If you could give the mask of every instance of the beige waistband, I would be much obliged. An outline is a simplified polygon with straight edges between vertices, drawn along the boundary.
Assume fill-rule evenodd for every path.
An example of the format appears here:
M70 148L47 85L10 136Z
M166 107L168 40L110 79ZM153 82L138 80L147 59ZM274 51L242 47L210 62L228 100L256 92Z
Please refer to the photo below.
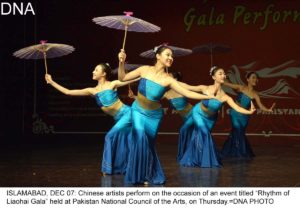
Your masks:
M137 94L136 99L140 105L144 108L149 110L153 110L157 109L161 107L161 105L159 101L152 101L146 98L145 96L138 92L138 96Z
M200 106L203 111L210 116L212 116L216 114L216 113L211 111L206 107L202 104L204 103L201 103Z
M181 117L185 117L191 110L193 106L189 103L188 103L186 107L182 110L177 110L177 112Z

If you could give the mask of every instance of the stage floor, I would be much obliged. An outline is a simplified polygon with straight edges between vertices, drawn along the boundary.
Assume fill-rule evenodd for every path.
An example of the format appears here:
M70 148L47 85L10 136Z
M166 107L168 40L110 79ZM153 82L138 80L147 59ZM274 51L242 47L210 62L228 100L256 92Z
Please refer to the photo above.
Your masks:
M100 171L101 158L102 154L103 139L91 138L83 135L77 136L73 140L71 135L57 139L54 134L50 139L31 140L30 142L23 141L17 145L11 144L1 145L0 160L0 187L7 187L100 187L124 187L123 175L103 176ZM264 138L250 138L256 156L253 160L230 159L223 160L223 168L191 168L181 167L176 163L177 145L177 140L176 136L164 136L159 138L156 145L161 162L167 178L167 182L161 186L168 187L300 187L300 140L295 138L280 138L276 137ZM224 141L224 139L216 139L219 148Z

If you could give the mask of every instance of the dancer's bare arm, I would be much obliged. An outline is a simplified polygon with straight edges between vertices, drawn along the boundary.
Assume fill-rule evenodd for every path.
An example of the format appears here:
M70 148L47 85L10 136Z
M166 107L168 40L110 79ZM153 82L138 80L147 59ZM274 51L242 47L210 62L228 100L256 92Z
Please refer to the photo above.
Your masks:
M143 66L140 67L128 73L125 73L125 66L126 54L124 50L122 49L118 55L119 61L118 76L118 80L121 81L127 81L135 79L140 77L141 75L141 73L145 67Z
M180 82L178 82L181 86L188 90L196 92L201 92L206 91L204 90L208 87L205 85L195 85L197 86L190 85L186 83Z
M73 96L88 96L93 95L93 88L76 89L72 90L71 90L60 85L54 81L53 80L50 74L46 74L45 77L46 82L52 86L59 91L66 95Z
M116 80L112 81L113 88L116 88L124 86L130 84L139 80L141 79L139 78L137 78L132 80L126 81L122 81Z
M171 78L169 78L169 86L178 93L188 98L200 100L201 99L207 99L214 98L213 96L209 96L201 94L188 90L180 85L175 79Z
M252 114L256 111L255 110L253 103L251 101L251 106L250 110L247 110L243 108L236 104L232 98L227 95L226 96L225 100L229 106L238 112L244 114Z
M259 95L255 94L254 97L255 100L259 108L264 111L269 112L273 112L273 108L275 107L276 103L275 104L274 102L270 108L265 107L265 105L263 105L260 99Z
M231 88L236 90L241 91L243 88L243 86L238 84L234 84L229 82L226 80L225 81L223 84L223 85Z

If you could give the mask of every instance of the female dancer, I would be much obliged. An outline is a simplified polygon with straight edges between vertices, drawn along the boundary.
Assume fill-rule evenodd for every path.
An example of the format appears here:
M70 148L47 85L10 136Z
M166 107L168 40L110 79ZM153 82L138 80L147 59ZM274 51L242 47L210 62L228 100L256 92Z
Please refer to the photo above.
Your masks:
M232 129L228 138L225 142L222 151L222 157L238 157L251 158L255 156L250 145L246 136L246 130L250 116L248 115L244 115L238 112L231 108L230 115L232 125ZM253 72L249 72L246 76L247 81L249 85L246 86L224 82L224 85L234 89L238 91L237 101L241 107L246 108L244 109L249 109L251 101L255 100L259 108L263 111L272 112L275 106L274 102L271 107L267 108L261 103L260 98L258 94L254 89L258 81L258 77L257 73Z
M192 111L192 115L194 122L195 127L193 131L191 140L187 149L179 163L184 166L201 167L220 167L221 163L211 133L211 131L217 119L218 110L219 110L224 102L237 111L244 114L252 114L255 110L252 104L250 111L239 106L234 102L232 98L227 95L221 88L221 84L223 84L226 76L223 69L215 66L211 68L210 73L214 81L213 85L206 86L202 85L196 86L187 86L186 84L182 84L188 89L201 92L207 95L211 95L215 94L215 98L207 100L202 101L194 106Z
M52 86L59 91L66 95L73 96L94 96L99 107L107 114L113 117L116 123L105 136L105 140L103 152L102 165L101 169L104 175L107 174L114 174L119 173L124 174L126 169L128 153L128 149L129 135L131 131L132 126L131 121L131 109L120 101L117 94L116 88L126 85L130 83L139 80L137 79L131 81L123 82L118 80L108 81L107 78L110 72L110 68L108 64L101 63L94 68L93 75L92 79L98 81L98 84L94 87L86 88L82 89L72 90L66 88L53 81L50 74L45 75L46 82Z
M183 96L172 89L170 89L165 93L164 98L165 98L169 101L174 110L183 118L184 122L184 123L180 129L179 136L178 144L178 148L177 161L180 161L189 144L190 139L193 128L193 120L191 115L191 111L193 106L187 101L186 97ZM181 83L182 79L182 77L180 72L170 72L169 75L175 79L180 83Z
M177 81L169 76L165 71L166 68L171 66L173 62L172 50L166 46L161 46L155 50L156 56L156 62L154 66L144 66L140 67L135 70L125 74L124 67L124 63L126 55L123 49L119 54L119 72L118 70L119 80L125 81L141 77L138 88L138 94L132 106L132 122L133 126L132 133L132 138L130 146L130 150L125 177L125 182L133 184L142 183L163 184L165 181L165 176L161 167L154 145L156 137L163 113L159 100L163 97L167 87L169 87L186 97L194 99L206 99L211 97L208 96L189 91L179 85Z
M193 129L193 120L191 115L191 111L193 106L189 103L188 102L186 98L172 89L170 89L164 94L163 98L167 99L170 103L173 109L181 116L184 121L184 123L180 130L178 145L178 149L177 160L179 161L182 157L182 156L185 151L189 141L190 141L192 129ZM180 83L181 83L182 79L181 73L179 72L173 72L175 71L167 73L171 76L171 77L175 79ZM135 99L136 97L132 90L129 90L129 92L128 96Z

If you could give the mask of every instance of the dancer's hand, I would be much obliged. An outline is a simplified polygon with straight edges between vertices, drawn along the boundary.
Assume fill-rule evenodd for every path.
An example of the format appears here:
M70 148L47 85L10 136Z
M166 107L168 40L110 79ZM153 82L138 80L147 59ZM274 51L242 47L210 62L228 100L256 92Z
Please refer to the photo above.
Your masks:
M273 103L271 107L269 108L267 112L273 112L273 109L276 105L276 103Z
M51 84L53 82L52 77L50 74L45 74L45 79L47 84Z
M256 109L252 101L251 100L251 104L250 111L252 115L256 110Z
M128 97L134 99L135 99L135 96L132 90L130 88L128 91Z
M120 62L122 63L125 62L126 58L126 54L124 49L121 49L121 50L118 55L119 61Z

